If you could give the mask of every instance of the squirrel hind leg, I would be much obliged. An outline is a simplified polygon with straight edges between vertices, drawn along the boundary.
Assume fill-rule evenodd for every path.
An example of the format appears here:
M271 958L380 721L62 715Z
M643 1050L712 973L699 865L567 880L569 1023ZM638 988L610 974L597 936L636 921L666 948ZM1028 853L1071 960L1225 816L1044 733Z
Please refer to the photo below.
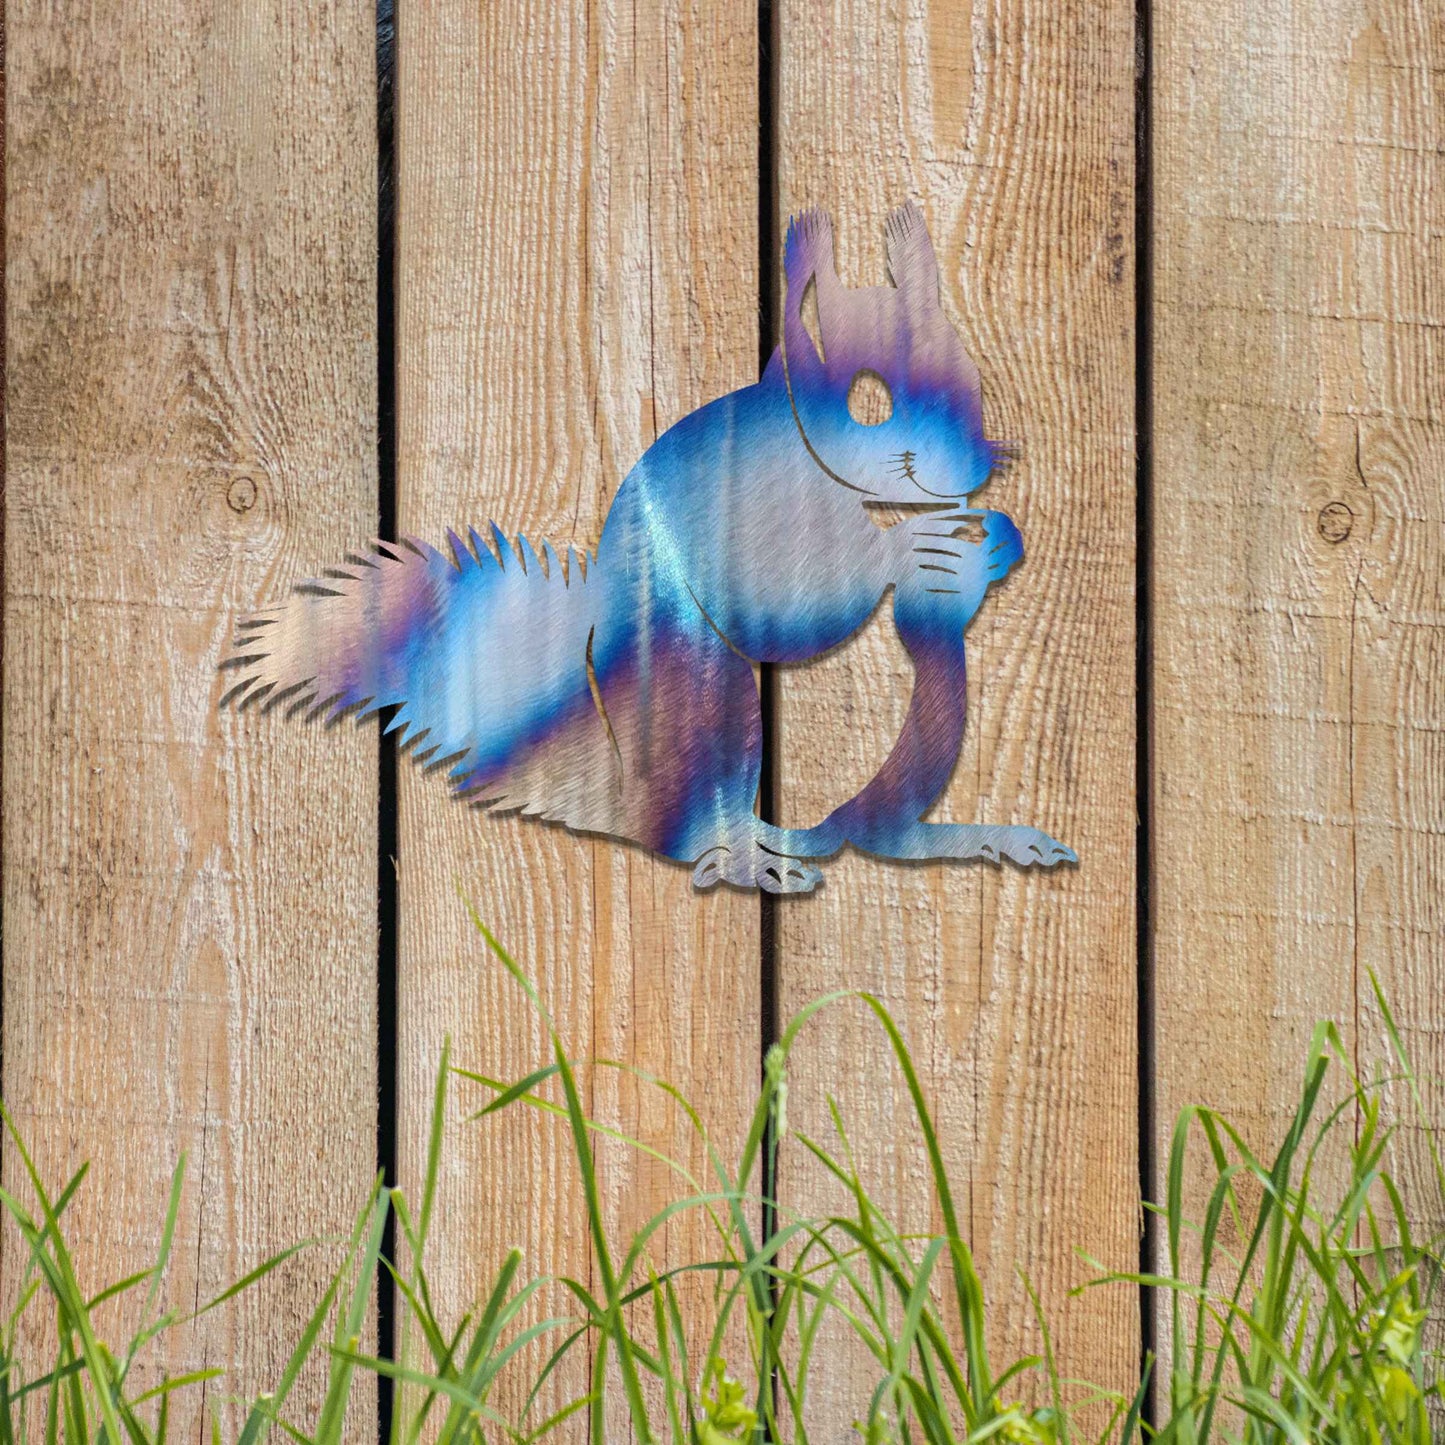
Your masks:
M775 852L764 847L753 837L717 844L708 850L697 860L693 874L694 887L705 890L721 884L743 889L756 889L775 894L810 892L824 881L821 870L802 859Z

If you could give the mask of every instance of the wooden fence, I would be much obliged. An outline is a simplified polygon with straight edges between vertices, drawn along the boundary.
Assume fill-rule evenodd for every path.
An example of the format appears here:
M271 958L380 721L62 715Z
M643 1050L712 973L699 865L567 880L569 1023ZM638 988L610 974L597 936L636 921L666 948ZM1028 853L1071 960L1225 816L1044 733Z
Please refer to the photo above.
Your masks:
M198 1299L284 1243L344 1228L384 1154L414 1182L443 1035L463 1063L520 1075L542 1054L540 1029L478 947L459 889L526 965L578 1051L637 1062L700 1098L723 1141L742 1130L768 1030L827 988L870 987L894 1009L924 1069L1004 1347L1034 1338L1018 1264L1041 1292L1069 1370L1121 1384L1139 1363L1141 1302L1125 1289L1070 1299L1079 1247L1120 1268L1139 1259L1139 1186L1181 1103L1219 1103L1261 1138L1281 1122L1315 1017L1335 1016L1364 1066L1383 1051L1366 970L1382 975L1423 1069L1445 1072L1445 419L1445 21L1408 0L801 0L401 0L396 68L394 280L379 273L376 15L368 0L9 0L7 23L7 475L4 566L3 1095L52 1178L95 1161L73 1215L95 1280L148 1261L175 1156L191 1159L172 1292ZM984 376L987 427L1022 450L991 496L1024 530L1028 561L972 628L969 739L942 815L1037 823L1078 848L1080 867L1052 873L837 860L818 895L766 905L619 846L454 806L438 781L380 762L376 734L219 713L216 665L236 614L276 598L388 522L426 537L480 519L591 544L621 476L659 431L699 403L754 379L772 321L780 218L812 202L834 210L845 280L881 280L884 212L911 195L929 212L951 309ZM455 1130L438 1213L439 1284L459 1304L513 1242L537 1269L587 1273L587 1245L561 1133L519 1121ZM776 808L782 821L813 819L873 770L900 723L910 679L900 647L878 628L816 667L775 680ZM921 1155L874 1028L841 1011L806 1036L791 1075L796 1122L817 1128L834 1091L882 1198L928 1229ZM318 1251L191 1332L187 1358L273 1379L333 1258ZM692 1148L676 1112L620 1075L599 1073L589 1107L658 1147ZM607 1208L622 1225L657 1208L669 1181L622 1153L606 1157ZM815 1434L840 1439L862 1402L840 1355ZM817 1203L826 1186L791 1149L780 1182L789 1205ZM0 1284L13 1291L21 1255L5 1251Z

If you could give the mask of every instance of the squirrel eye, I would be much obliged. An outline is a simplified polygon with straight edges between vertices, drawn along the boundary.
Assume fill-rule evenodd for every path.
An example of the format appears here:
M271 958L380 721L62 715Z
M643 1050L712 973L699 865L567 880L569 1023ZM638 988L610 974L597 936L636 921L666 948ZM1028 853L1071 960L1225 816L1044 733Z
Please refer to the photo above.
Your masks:
M876 371L865 369L856 373L850 384L847 399L849 414L854 421L863 426L875 426L887 421L891 417L893 409L892 395L887 383Z

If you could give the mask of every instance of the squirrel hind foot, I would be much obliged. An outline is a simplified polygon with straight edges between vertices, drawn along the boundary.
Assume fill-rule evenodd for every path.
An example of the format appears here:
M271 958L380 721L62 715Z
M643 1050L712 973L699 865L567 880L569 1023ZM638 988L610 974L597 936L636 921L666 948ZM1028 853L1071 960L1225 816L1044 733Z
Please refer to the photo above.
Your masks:
M741 889L756 889L775 894L810 892L824 880L821 870L802 860L767 850L755 842L745 842L740 845L718 845L704 853L697 861L693 874L693 886L702 891L723 883Z

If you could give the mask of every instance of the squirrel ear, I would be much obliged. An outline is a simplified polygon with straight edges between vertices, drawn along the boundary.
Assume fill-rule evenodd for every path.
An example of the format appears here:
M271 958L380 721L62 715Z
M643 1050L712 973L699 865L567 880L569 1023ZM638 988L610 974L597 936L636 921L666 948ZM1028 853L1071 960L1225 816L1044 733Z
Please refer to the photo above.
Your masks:
M896 287L903 290L915 290L935 302L939 293L939 269L923 213L917 204L911 201L889 214L886 226L886 248L889 273Z
M784 350L794 366L804 365L810 351L815 362L822 362L825 354L817 301L826 292L830 297L838 288L834 259L832 223L828 213L819 209L813 209L791 218L787 232L784 254L786 293L784 317ZM809 309L806 302L811 294L814 304Z
M828 281L835 280L833 233L831 218L825 210L813 208L790 219L785 242L785 273L789 294L800 297L808 280L820 275Z

